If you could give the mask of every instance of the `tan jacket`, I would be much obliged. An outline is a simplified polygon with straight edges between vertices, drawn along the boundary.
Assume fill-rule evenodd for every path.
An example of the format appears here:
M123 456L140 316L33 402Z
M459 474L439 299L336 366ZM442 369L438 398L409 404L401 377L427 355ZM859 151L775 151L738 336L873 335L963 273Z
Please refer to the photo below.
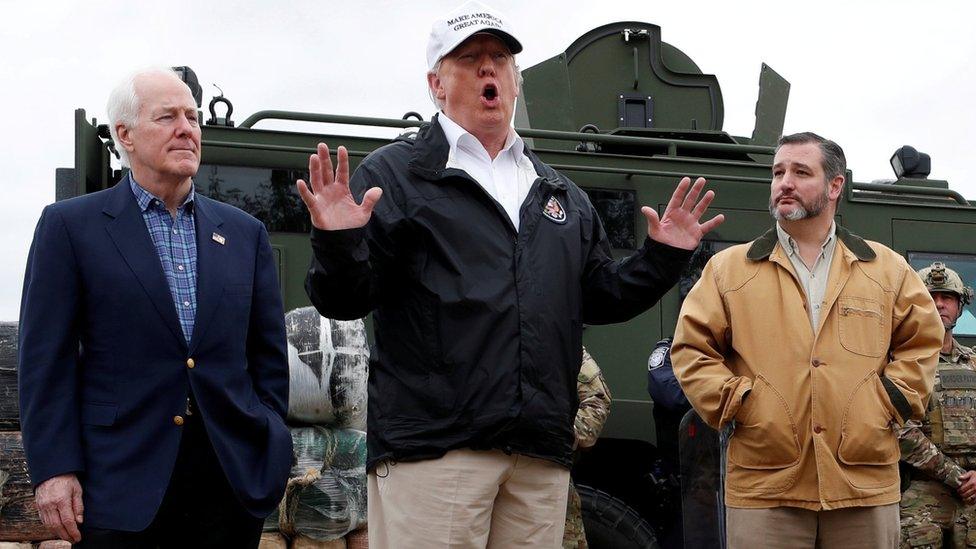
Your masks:
M734 432L729 443L726 485L726 505L750 508L792 506L815 510L889 504L899 501L899 444L892 424L923 417L945 328L924 285L902 257L879 243L867 242L837 226L838 243L833 255L819 328L813 331L806 308L806 299L788 257L778 243L775 228L752 243L729 248L712 258L683 304L671 353L675 373L692 404L708 424L718 429L734 419Z

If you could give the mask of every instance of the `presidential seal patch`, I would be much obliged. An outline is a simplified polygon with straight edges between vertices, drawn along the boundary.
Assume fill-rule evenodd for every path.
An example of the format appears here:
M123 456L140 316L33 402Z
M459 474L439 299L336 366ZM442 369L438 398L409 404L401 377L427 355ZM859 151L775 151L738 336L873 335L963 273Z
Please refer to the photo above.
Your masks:
M543 213L545 217L554 222L562 224L566 222L567 216L565 211L559 201L555 196L550 196L543 210Z

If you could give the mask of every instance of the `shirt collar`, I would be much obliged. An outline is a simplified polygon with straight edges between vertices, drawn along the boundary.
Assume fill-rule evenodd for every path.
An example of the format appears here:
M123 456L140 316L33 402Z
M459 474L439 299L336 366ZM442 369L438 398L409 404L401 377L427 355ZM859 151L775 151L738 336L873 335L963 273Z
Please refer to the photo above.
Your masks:
M779 242L789 257L798 252L798 248L795 241L782 227L778 221L776 224L776 230ZM834 239L836 234L836 224L832 221L830 228L825 239L821 246L823 256Z
M141 211L144 212L150 208L153 204L157 204L165 208L165 202L139 185L130 173L129 179L131 189L134 194ZM178 209L181 209L189 206L191 210L195 195L194 185L191 184L190 191L185 199Z
M459 148L464 148L472 152L488 155L487 151L477 138L454 121L441 110L438 119L450 147L449 158L453 158ZM524 149L524 142L514 129L510 127L506 141L500 153L504 154L509 151L517 159L523 155Z

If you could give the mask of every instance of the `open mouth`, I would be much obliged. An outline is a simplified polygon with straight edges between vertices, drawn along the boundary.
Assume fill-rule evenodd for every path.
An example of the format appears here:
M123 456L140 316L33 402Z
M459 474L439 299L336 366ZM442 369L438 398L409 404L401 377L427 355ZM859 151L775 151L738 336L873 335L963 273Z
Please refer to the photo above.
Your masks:
M491 101L497 98L498 94L497 89L494 84L487 84L483 90L482 95L486 100Z

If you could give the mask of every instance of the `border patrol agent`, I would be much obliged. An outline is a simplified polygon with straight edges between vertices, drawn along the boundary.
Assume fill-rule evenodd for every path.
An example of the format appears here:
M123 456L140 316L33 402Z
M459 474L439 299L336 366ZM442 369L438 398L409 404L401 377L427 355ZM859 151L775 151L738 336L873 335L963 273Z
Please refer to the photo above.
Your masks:
M964 285L959 275L940 262L936 262L918 272L932 296L946 330L944 344L939 357L933 394L924 421L909 421L899 434L903 462L908 465L911 481L900 503L902 535L900 547L968 547L976 544L976 435L976 357L973 350L959 344L952 336L952 330L966 305L973 301L973 289Z

